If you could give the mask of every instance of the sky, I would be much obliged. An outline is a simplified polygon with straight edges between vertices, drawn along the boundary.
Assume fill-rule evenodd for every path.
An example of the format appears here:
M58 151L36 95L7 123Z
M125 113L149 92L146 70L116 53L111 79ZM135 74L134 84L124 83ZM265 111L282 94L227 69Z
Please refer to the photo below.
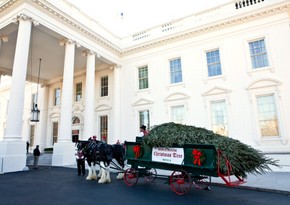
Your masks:
M93 18L110 31L120 37L124 37L164 23L190 15L231 1L233 0L66 0L76 6L77 6L80 10Z

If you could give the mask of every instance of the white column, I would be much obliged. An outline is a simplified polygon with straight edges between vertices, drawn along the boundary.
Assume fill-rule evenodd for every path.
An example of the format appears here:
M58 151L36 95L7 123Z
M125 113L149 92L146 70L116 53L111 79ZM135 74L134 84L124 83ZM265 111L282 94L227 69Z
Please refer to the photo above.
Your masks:
M58 142L71 142L72 132L72 113L73 91L73 84L74 70L75 48L75 43L69 40L67 40L65 44L65 57L64 66L63 83L61 95L61 108L60 127L58 139Z
M31 33L32 19L22 14L16 18L19 24L18 31L16 46L14 57L12 76L12 81L9 101L7 115L7 125L4 136L3 141L0 142L0 160L1 158L0 167L1 168L0 172L9 172L22 171L26 166L26 142L22 140L21 131L23 122L22 122L24 103L25 82L26 78L29 49L30 39Z
M49 90L49 86L47 85L42 85L39 93L38 102L38 107L40 110L40 123L38 123L37 131L38 141L40 141L36 144L39 144L41 148L46 148L47 146L47 137L48 139L47 132L47 128L48 110Z
M114 128L114 132L113 134L115 142L109 142L112 143L116 143L117 140L121 141L119 142L124 142L124 140L125 140L121 134L121 99L120 95L121 91L120 78L120 71L121 67L119 66L115 66L114 69L114 97L113 110Z
M30 19L24 16L22 18L18 18L19 22L19 26L16 47L13 67L11 88L8 108L7 115L7 126L5 132L4 140L21 140L22 121L23 113L24 102L25 82L26 78L27 68L29 49L31 30L31 26L32 24Z
M58 138L58 142L54 144L52 163L53 166L58 166L71 165L75 163L75 157L74 155L75 149L74 145L72 141L72 113L73 91L74 64L75 56L75 42L70 40L66 40L62 42L65 46L64 72L63 77L63 82L61 96L61 108L60 125Z
M84 132L83 139L81 140L86 140L90 137L94 135L94 118L95 110L94 112L95 106L95 54L92 52L86 52L87 59L86 76L85 100L84 121Z

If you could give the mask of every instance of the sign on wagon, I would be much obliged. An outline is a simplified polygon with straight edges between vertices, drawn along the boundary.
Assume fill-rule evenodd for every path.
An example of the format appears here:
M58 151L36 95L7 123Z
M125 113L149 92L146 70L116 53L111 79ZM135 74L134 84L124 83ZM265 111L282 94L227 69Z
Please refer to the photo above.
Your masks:
M159 162L169 163L174 164L182 164L182 163L184 159L184 152L183 148L170 148L158 147L154 147L152 150L152 161Z

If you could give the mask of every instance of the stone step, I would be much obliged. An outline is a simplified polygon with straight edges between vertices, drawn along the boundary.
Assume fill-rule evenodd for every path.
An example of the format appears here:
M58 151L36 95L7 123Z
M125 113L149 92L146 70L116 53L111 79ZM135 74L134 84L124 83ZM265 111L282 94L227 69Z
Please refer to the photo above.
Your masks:
M40 155L38 165L43 166L51 166L52 162L52 154L50 153L44 153ZM34 161L34 158L32 153L28 153L27 156L26 165L33 165Z

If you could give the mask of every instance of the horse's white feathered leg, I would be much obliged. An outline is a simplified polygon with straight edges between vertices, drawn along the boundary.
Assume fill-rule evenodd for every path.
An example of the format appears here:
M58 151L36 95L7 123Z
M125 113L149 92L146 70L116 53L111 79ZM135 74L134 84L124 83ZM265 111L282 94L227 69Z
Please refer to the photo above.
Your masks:
M86 180L92 180L92 169L89 165L88 168L88 177L87 175Z
M110 166L106 167L106 178L105 182L110 183L111 182L110 175Z
M105 166L103 161L101 161L100 164L100 169L101 177L98 182L99 183L103 184L104 182L105 184L106 179Z
M119 173L116 178L117 179L123 179L124 177L124 173Z
M101 172L101 177L98 183L102 183L102 184L106 183L110 183L111 182L110 175L109 166L105 166L104 162L100 162Z
M99 178L101 178L102 173L102 169L100 165L99 167L99 174L96 176Z
M97 180L96 167L96 165L92 165L92 179Z

